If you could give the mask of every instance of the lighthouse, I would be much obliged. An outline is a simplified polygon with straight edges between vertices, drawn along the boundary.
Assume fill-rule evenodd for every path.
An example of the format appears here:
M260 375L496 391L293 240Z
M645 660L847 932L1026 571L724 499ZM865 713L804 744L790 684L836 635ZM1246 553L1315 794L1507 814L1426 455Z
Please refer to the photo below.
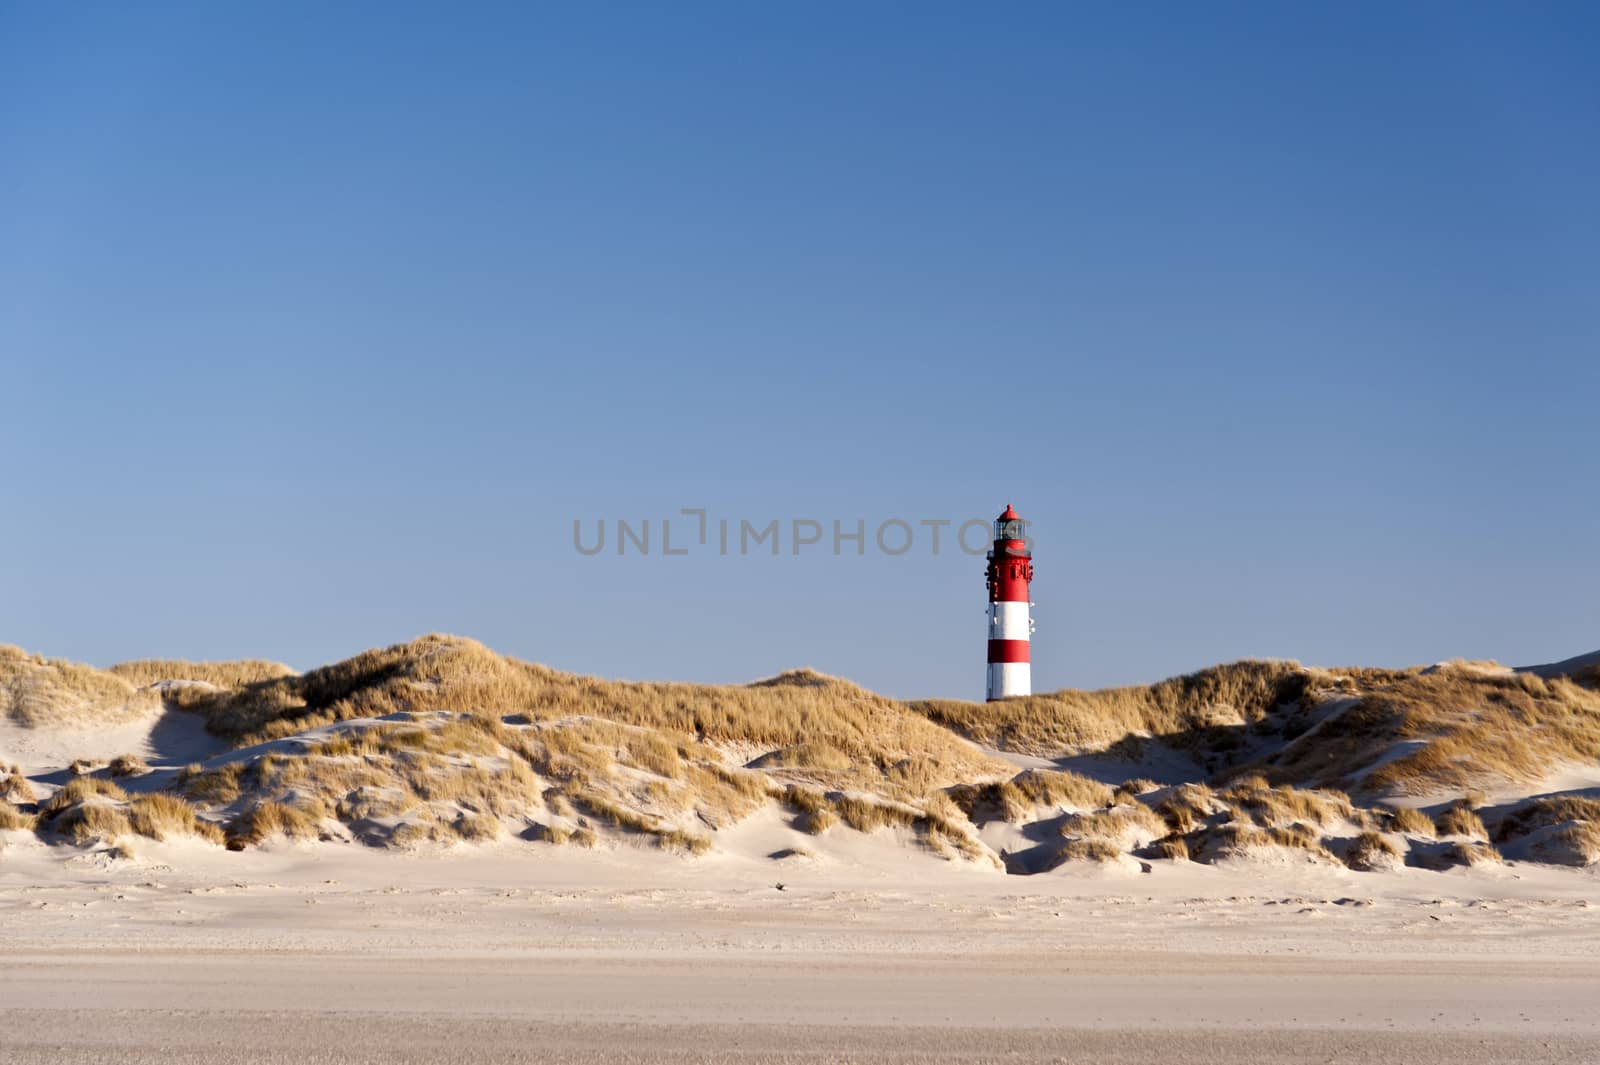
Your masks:
M1031 694L1030 657L1029 653L1032 624L1030 612L1029 586L1033 575L1032 557L1026 537L1025 523L1009 504L994 524L994 542L988 556L987 578L988 596L987 701Z

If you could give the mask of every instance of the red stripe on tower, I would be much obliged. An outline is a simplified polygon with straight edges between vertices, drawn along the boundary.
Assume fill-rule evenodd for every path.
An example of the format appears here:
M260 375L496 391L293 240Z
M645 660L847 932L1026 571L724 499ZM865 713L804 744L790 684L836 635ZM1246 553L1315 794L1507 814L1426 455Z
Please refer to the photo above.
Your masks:
M995 523L995 536L987 567L989 635L988 642L987 697L988 701L1031 694L1030 640L1032 627L1030 611L1029 588L1033 575L1032 555L1026 533L1026 524L1009 504Z
M1012 639L990 639L988 650L988 662L993 663L1029 663L1030 642L1026 640Z

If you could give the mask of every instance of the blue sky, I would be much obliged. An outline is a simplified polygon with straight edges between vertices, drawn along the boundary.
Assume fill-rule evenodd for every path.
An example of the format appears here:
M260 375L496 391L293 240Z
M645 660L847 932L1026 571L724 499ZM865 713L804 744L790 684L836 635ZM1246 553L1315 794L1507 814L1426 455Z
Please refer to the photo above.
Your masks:
M0 5L0 641L102 664L137 656L275 657L303 667L438 629L562 668L619 677L739 681L807 664L900 696L982 697L983 562L920 539L906 555L760 554L578 555L571 523L659 520L689 506L756 523L988 518L1009 501L1035 522L1035 689L1145 681L1240 656L1292 657L1321 664L1407 664L1457 656L1544 661L1600 647L1597 385L1600 373L1600 19L1588 5L704 5L35 5Z

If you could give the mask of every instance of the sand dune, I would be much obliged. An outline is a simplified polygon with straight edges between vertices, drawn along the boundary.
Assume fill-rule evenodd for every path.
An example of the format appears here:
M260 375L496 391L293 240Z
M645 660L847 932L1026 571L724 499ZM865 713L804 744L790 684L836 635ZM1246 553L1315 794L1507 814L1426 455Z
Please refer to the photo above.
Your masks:
M605 682L513 660L460 637L430 636L299 674L272 663L138 662L104 671L6 649L0 663L3 823L36 831L43 840L137 852L138 837L190 830L240 849L282 838L407 849L515 837L535 846L642 847L699 855L740 848L745 821L785 826L759 845L801 861L880 847L913 848L981 872L1036 875L1083 862L1139 872L1155 861L1339 864L1361 871L1514 862L1588 866L1600 855L1600 703L1583 660L1570 670L1533 672L1463 661L1409 670L1321 670L1283 662L1241 662L1143 688L1053 693L996 704L901 703L807 670L740 687Z

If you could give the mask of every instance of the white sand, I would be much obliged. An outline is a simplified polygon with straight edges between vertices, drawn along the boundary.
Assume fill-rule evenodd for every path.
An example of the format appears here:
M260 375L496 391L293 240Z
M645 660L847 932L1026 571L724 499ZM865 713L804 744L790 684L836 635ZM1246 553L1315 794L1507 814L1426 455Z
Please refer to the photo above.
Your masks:
M101 726L81 728L27 728L0 717L0 760L20 764L27 777L45 777L68 766L77 758L105 763L122 754L136 754L153 767L176 768L228 749L229 743L206 733L201 715L166 709L156 709L143 716L112 727Z
M25 833L7 833L0 874L0 1061L27 1062L955 1061L1152 1062L1600 1062L1600 904L1600 874L1520 865L1494 870L1360 874L1325 867L1217 868L1156 862L1148 875L1074 869L1032 878L988 874L837 829L812 845L819 859L765 857L789 838L777 819L756 819L718 841L734 851L691 860L627 848L594 853L518 842L413 855L327 844L230 853L198 844L144 844L133 861L43 846Z

